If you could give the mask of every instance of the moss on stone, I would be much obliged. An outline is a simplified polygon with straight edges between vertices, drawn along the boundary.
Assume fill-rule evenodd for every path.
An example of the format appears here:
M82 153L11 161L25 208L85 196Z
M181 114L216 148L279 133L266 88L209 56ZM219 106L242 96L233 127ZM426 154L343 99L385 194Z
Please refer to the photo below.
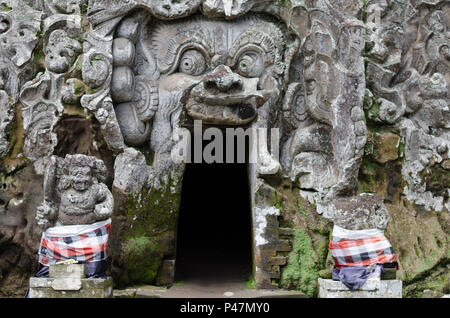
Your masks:
M252 276L246 283L247 290L248 289L255 289L256 287L256 282L254 278Z
M172 186L167 186L163 189L151 189L150 191L144 188L136 195L129 195L126 208L127 214L127 222L129 225L125 235L126 237L146 235L153 235L176 229L177 218L177 214L180 198L178 193L172 193Z
M369 110L369 119L374 119L378 117L379 115L380 110L380 106L378 100L375 98L373 98L373 104L372 106Z
M81 83L77 81L75 81L73 85L74 91L74 92L76 95L80 94L84 92L84 85Z
M156 238L144 236L130 237L125 243L124 253L126 262L125 263L126 269L124 275L121 276L119 284L122 285L127 285L136 283L151 284L155 279L157 275L161 260L163 256L163 251Z
M443 196L446 200L448 197L448 186L450 183L450 171L443 168L438 164L434 164L430 169L427 169L427 173L422 177L426 184L426 190L432 192L436 196Z
M297 204L298 210L302 215L307 216L308 216L308 211L305 209L304 208L302 205L300 200L297 200Z
M285 201L284 197L280 193L276 192L275 191L272 203L273 207L274 205L281 213L284 209L284 201Z
M434 292L438 298L442 296L442 295L450 293L450 270L447 266L449 262L448 260L442 263L435 267L432 271L428 271L426 275L422 279L417 279L411 282L404 282L403 297L410 297L419 298L423 296L425 290L429 290Z
M317 295L317 280L319 277L319 271L321 270L318 265L319 261L311 238L305 230L306 229L299 228L295 230L293 247L293 251L289 256L288 264L282 269L280 285L286 288L294 288L300 290L308 296L312 297Z
M1 3L0 6L1 11L5 11L7 12L12 10L11 6L10 8L6 3Z
M82 2L80 6L81 8L80 12L82 15L86 15L88 10L88 1L86 0L84 2L83 0L83 4Z
M399 153L399 158L404 158L405 156L405 143L401 141L400 141L398 149Z
M123 248L124 254L124 270L120 277L118 284L120 286L126 286L132 284L150 284L154 283L166 249L163 242L166 234L176 232L178 217L178 211L180 200L178 188L170 177L167 185L160 189L154 189L148 190L144 188L137 194L132 194L128 195L126 203L124 223L126 226L122 233L121 241L124 242Z

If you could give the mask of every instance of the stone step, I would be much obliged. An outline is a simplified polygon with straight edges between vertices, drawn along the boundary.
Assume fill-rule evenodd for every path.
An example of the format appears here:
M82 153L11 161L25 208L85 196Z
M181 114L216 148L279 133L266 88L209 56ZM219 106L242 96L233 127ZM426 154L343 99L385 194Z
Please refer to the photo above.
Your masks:
M349 290L342 282L329 279L324 279L318 278L319 288L319 298L402 298L402 281L398 280L369 280L356 291Z

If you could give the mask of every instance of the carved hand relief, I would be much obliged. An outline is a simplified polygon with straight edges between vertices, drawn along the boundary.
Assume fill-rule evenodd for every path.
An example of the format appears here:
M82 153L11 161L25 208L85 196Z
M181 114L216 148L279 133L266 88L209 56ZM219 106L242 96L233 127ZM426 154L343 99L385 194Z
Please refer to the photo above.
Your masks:
M168 18L172 19L185 17L193 13L200 8L201 0L180 0L176 1L170 0L162 0L152 1L144 0L143 2L147 3L150 9L154 16L160 19L164 19Z

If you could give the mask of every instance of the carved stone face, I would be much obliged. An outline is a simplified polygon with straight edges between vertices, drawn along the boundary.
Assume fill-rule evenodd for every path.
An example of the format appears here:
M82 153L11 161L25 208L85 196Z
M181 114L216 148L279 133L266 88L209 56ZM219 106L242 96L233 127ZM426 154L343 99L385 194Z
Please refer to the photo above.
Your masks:
M40 31L40 17L42 13L35 11L26 6L19 9L15 9L9 12L0 12L0 48L4 55L14 63L17 67L21 67L31 59L33 50L38 41L38 35Z
M76 58L81 51L81 47L78 41L70 38L65 31L61 30L56 30L51 33L48 44L47 44L45 61L47 69L53 72L58 73L62 73L66 72L69 68L75 61Z
M73 188L74 189L78 191L84 191L88 189L92 183L91 172L91 168L87 166L73 166L69 168L69 179L71 184Z
M161 76L159 87L160 108L165 102L165 98L178 92L185 104L187 114L193 119L203 120L205 124L228 125L240 125L248 123L255 119L258 107L269 101L276 102L279 97L280 76L283 72L282 59L284 38L281 30L273 23L256 16L250 16L233 22L213 21L201 18L192 21L166 24L162 23L156 26L150 26L152 48Z

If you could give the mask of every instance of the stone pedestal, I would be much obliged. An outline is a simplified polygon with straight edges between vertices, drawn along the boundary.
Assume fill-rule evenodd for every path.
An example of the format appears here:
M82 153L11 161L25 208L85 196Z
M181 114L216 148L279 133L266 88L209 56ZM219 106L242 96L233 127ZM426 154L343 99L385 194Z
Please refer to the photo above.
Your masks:
M30 278L30 283L29 298L107 298L112 297L113 286L111 276L106 279L94 278L85 278L85 264L59 264L57 265L50 265L49 270L49 278L38 278L34 277Z
M329 279L322 279L320 277L318 281L319 285L319 298L402 298L402 281L398 280L375 280L373 281L369 280L362 286L358 290L354 291L349 290L343 283Z

